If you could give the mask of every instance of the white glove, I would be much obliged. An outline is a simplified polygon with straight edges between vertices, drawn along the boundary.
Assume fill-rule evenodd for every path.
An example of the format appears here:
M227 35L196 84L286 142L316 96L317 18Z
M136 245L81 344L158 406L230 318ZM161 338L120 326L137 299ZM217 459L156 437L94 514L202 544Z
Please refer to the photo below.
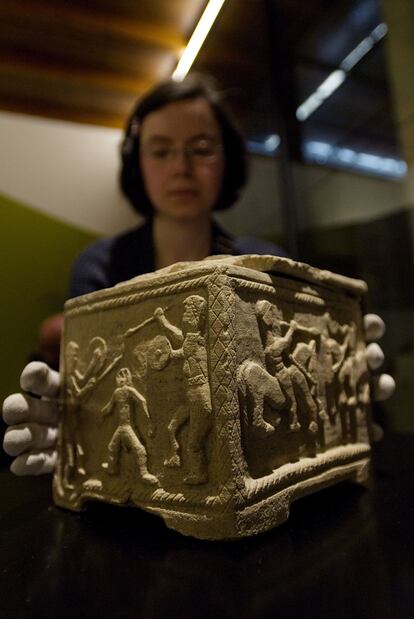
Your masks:
M379 369L383 363L384 359L384 353L376 341L384 335L385 331L385 325L382 319L376 314L366 314L363 318L365 336L368 343L366 350L366 357L368 366L370 370L375 371ZM372 399L375 401L383 401L389 398L393 393L395 389L395 382L392 376L383 373L373 376L372 383ZM372 432L372 438L375 442L383 437L383 429L377 424L373 423Z
M56 444L57 438L58 404L57 398L60 386L60 375L44 363L35 361L30 363L24 368L20 380L21 388L26 392L30 392L24 394L18 393L8 396L3 403L3 420L10 426L6 431L3 444L5 452L15 458L11 465L11 471L17 475L36 475L53 472L57 459Z

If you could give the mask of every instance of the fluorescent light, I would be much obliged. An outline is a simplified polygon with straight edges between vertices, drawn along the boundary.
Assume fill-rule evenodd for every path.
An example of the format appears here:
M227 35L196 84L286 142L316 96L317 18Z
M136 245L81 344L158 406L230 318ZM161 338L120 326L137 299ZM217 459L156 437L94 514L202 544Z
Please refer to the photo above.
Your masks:
M305 144L306 153L310 158L315 159L319 161L325 161L331 153L332 149L331 145L327 143L316 141L311 141Z
M325 81L318 87L317 92L319 92L322 97L326 98L328 97L342 84L346 77L344 71L339 69L331 73Z
M407 165L404 160L381 156L370 153L358 152L350 148L335 146L329 143L315 140L312 140L304 143L304 152L305 160L320 165L330 165L341 169L357 171L368 174L384 178L399 179L403 178L407 172ZM275 155L280 142L280 138L277 134L273 134L261 141L248 140L247 144L249 153L270 157Z
M340 66L344 71L349 71L371 50L375 43L374 38L370 36L361 41L346 57L342 62Z
M180 81L186 76L192 65L204 41L224 3L225 0L210 0L202 15L172 75L172 79L176 81Z
M360 153L357 157L356 164L362 168L365 168L375 170L381 167L381 158L375 155L363 153Z
M397 160L390 158L384 158L382 163L382 167L385 172L391 175L398 176L404 176L407 172L407 165L405 161L401 160Z
M264 142L264 146L265 150L269 152L273 152L276 150L280 143L280 137L276 134L271 134Z
M346 164L350 164L354 162L357 155L356 152L351 149L345 148L338 148L336 154L337 158L342 162Z
M346 78L346 74L344 70L338 69L331 73L326 79L316 90L312 95L302 103L296 111L297 120L303 121L307 119L327 98L331 96L336 89L343 83Z
M386 23L382 22L372 31L371 36L373 36L374 37L376 41L378 41L384 37L388 32L388 27Z
M388 30L386 23L380 23L370 34L370 35L361 41L345 58L340 65L340 68L347 72L351 70L373 47L373 46L387 34Z
M384 177L399 179L404 177L407 171L407 165L405 161L398 159L376 155L370 153L358 152L348 148L336 147L326 142L314 141L310 141L305 144L305 156L307 160L322 165L331 165Z
M273 156L276 154L278 147L280 143L280 137L276 134L270 134L264 139L260 140L251 140L251 139L247 141L247 147L249 152L255 154L266 156Z
M387 34L388 28L386 23L380 23L372 31L369 36L362 40L345 58L341 63L338 69L331 73L326 80L296 109L296 116L299 121L304 121L317 109L321 106L324 101L330 97L333 93L345 80L349 71L372 49L375 44Z

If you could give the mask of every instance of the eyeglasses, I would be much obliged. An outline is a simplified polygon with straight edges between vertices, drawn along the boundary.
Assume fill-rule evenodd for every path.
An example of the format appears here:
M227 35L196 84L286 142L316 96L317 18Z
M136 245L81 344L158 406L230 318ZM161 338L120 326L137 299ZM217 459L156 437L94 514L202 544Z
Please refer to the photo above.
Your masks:
M144 156L160 164L169 163L173 161L179 152L182 152L188 162L195 164L200 164L213 162L217 159L222 151L222 144L210 139L203 138L185 145L181 148L175 145L167 143L159 143L143 145L142 152Z

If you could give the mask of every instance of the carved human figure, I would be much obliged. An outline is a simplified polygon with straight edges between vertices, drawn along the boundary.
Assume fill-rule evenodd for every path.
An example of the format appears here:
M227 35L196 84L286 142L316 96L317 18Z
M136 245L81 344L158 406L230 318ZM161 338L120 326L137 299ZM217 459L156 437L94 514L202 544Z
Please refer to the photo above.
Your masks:
M320 382L318 374L320 370L320 366L318 360L318 354L317 347L320 351L320 334L316 329L301 327L301 330L310 334L315 338L308 342L299 342L292 353L289 358L306 380L307 388L305 387L302 378L298 383L298 387L296 391L297 397L310 418L313 429L319 418L324 421L328 419L328 416L321 398L320 387Z
M117 355L108 364L108 348L104 339L98 336L90 340L86 354L86 368L82 371L80 367L82 365L79 356L79 345L74 341L68 342L65 352L66 388L66 425L65 430L67 434L66 447L66 459L63 472L63 479L66 486L72 487L70 480L75 470L81 475L85 475L84 451L82 443L81 428L79 421L79 411L82 405L88 398L96 386L118 362L122 355Z
M357 437L357 413L364 410L369 400L369 387L368 372L364 353L356 349L356 326L353 322L348 328L348 333L346 339L348 347L348 351L340 368L338 377L341 387L338 403L338 408L340 416L343 442L355 441Z
M202 484L208 480L208 466L206 454L206 440L211 428L211 396L208 375L207 348L204 335L207 316L207 301L199 295L191 295L184 300L184 311L182 319L182 329L170 323L167 319L162 308L158 307L154 312L154 316L162 329L166 332L173 345L180 348L171 348L170 355L166 354L165 346L153 352L153 367L160 369L166 366L167 358L183 358L183 371L185 379L185 401L176 409L168 426L170 453L163 464L169 467L180 467L182 463L177 433L185 423L189 423L187 450L189 465L189 471L184 481L189 484Z
M291 431L298 431L301 427L298 417L298 401L302 402L309 416L308 431L314 434L318 431L317 419L318 411L316 402L311 392L309 384L313 380L304 367L290 353L294 332L299 330L318 337L318 330L300 326L294 319L289 323L282 321L278 309L267 300L259 300L256 304L255 309L262 338L267 369L278 381L281 389L286 399L286 406L289 412L289 427ZM287 327L287 331L282 336L282 327ZM321 410L322 419L325 411Z
M96 385L98 373L102 368L105 362L107 355L107 346L105 340L100 337L95 337L90 342L88 346L88 351L86 355L88 361L86 369L82 372L79 367L79 347L77 343L73 341L69 342L66 348L66 353L65 357L67 378L67 392L70 399L78 399L84 396Z
M108 446L109 459L101 465L109 474L114 475L118 472L120 453L122 449L132 452L134 458L142 480L147 484L158 485L158 478L149 472L147 466L147 454L146 449L140 440L133 426L133 414L139 410L144 413L149 425L148 435L152 437L153 433L151 420L145 399L132 384L132 376L129 368L123 367L116 374L116 387L109 402L102 408L102 415L105 416L115 411L118 416L118 426L113 435Z
M338 403L337 402L340 390L339 383L339 371L345 359L349 344L349 330L348 325L339 326L338 324L330 319L329 312L324 316L326 323L326 329L327 335L322 335L322 355L324 388L325 394L327 413L332 424L334 422L337 412ZM339 338L343 340L340 344Z
M85 475L84 462L84 454L78 421L78 411L80 404L80 397L88 391L89 387L81 386L82 380L82 376L77 368L79 357L79 346L75 341L71 341L66 345L65 356L66 378L66 423L63 427L67 438L64 442L66 449L66 458L63 470L63 483L70 488L74 487L71 483L71 477L75 469L81 475Z
M366 414L371 399L370 394L370 377L369 370L367 365L366 356L364 349L357 348L355 355L355 383L357 408L356 413Z

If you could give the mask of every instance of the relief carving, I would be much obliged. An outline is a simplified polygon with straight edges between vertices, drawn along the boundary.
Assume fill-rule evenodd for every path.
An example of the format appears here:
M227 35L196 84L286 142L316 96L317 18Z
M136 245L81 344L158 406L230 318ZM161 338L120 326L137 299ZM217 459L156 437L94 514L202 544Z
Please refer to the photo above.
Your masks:
M69 488L73 487L71 479L75 471L80 475L85 476L84 449L82 443L81 426L79 422L79 413L80 409L88 399L96 386L111 370L121 358L122 354L115 355L114 359L109 359L108 347L105 340L98 336L93 338L89 341L84 361L79 357L79 345L74 341L69 341L66 347L65 355L66 369L66 394L65 433L66 459L63 472L63 483Z
M282 390L279 380L273 376L263 367L258 362L251 360L245 360L239 367L237 371L237 380L241 409L247 409L250 419L251 425L261 433L265 435L269 435L273 433L281 421L277 418L275 427L263 418L265 401L276 411L281 411L286 404L286 398Z
M365 415L369 400L369 383L364 354L357 347L357 331L355 323L341 325L326 312L321 318L319 328L300 325L296 319L284 320L282 310L268 300L259 299L254 306L263 354L262 360L258 359L257 353L241 362L237 371L237 385L241 410L245 410L249 426L260 436L272 436L285 419L289 432L296 433L301 429L309 439L318 440L320 450L324 449L325 422L329 420L334 427L339 412L341 440L343 444L355 442L357 438L357 416ZM264 417L266 405L278 415L270 423Z
M336 322L331 320L329 314L325 314L324 317L326 323L325 332L322 337L322 359L324 371L323 376L324 381L323 388L324 390L328 413L331 424L334 423L338 410L338 405L337 400L341 382L339 376L339 372L344 362L349 345L349 339L347 335L349 331L348 325L339 326ZM342 338L342 343L338 342L338 337Z
M358 414L364 414L367 405L369 401L369 389L368 372L363 351L357 349L356 332L356 328L355 324L351 324L348 328L347 341L350 351L342 363L338 373L338 378L340 386L338 401L338 408L341 422L343 443L354 442L357 437L357 418Z
M315 340L309 344L301 343L297 344L293 352L291 352L293 336L298 332L319 338L319 333L317 329L309 328L299 325L294 319L288 323L283 321L279 310L267 300L259 300L256 304L255 309L263 345L266 367L269 374L275 378L285 399L283 411L288 417L289 428L292 432L296 432L302 428L298 418L298 404L306 413L306 430L315 435L318 430L318 419L326 419L326 414L318 397L317 380L309 366L314 360L316 342Z
M343 278L283 259L251 256L212 260L153 274L68 302L65 319L63 418L60 439L60 460L55 479L55 498L59 505L79 510L91 499L119 504L131 503L162 516L170 526L184 533L214 540L239 537L265 530L285 520L293 499L345 478L366 479L369 455L368 432L369 383L362 332L360 298L366 289L362 282Z
M146 484L158 485L158 479L147 470L147 451L134 429L133 416L139 412L143 413L148 423L148 436L153 438L154 432L151 420L145 399L132 384L132 376L129 368L123 367L116 374L116 387L110 400L102 410L102 417L115 412L118 419L118 426L113 435L108 446L108 462L102 463L102 467L111 475L118 474L120 453L123 450L132 452L133 457L141 478Z
M175 411L168 425L170 452L163 463L167 467L181 467L181 448L177 433L185 423L189 424L187 450L190 470L184 479L184 483L196 485L206 483L208 479L208 466L206 452L206 441L211 428L211 414L212 410L210 388L208 377L207 352L205 336L207 313L207 301L199 295L190 295L183 301L184 309L181 328L170 323L161 307L156 308L153 315L162 330L166 332L168 338L161 335L156 337L152 344L152 350L148 352L148 362L154 369L162 370L172 358L182 359L186 387L185 400ZM173 349L172 344L180 347Z
M293 352L289 357L298 370L291 370L294 374L293 382L298 403L305 410L309 420L309 430L313 435L319 430L318 422L329 419L320 395L320 388L318 374L319 365L318 360L318 355L320 347L320 335L316 330L300 327L299 329L302 333L311 335L316 338L307 343L303 342L299 342L296 346Z

